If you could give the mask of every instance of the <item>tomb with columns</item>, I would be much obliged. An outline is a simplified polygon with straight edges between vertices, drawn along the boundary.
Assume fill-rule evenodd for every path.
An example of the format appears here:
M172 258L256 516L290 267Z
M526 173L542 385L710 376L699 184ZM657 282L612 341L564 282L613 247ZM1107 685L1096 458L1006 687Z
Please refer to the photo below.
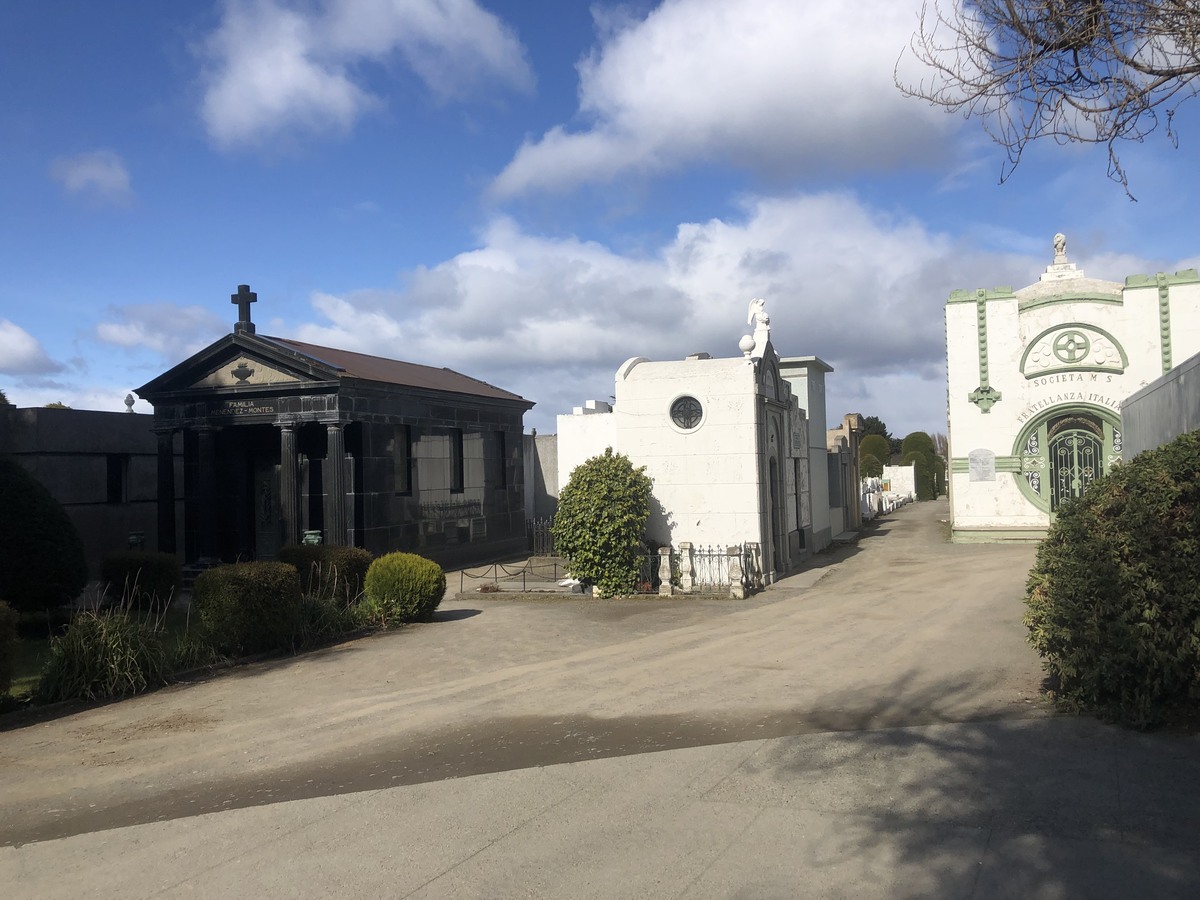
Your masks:
M518 395L457 372L257 334L249 309L257 296L243 284L232 297L240 312L233 331L137 390L154 408L154 427L159 443L157 548L193 561L271 559L281 546L305 540L364 547L376 554L399 550L417 552L446 564L467 564L519 551L524 547L522 434L524 413L534 405ZM183 452L182 481L176 478L172 447L181 439ZM173 511L181 494L183 509L181 534Z
M1042 536L1062 503L1076 496L1121 459L1124 440L1120 415L1124 400L1200 350L1200 278L1195 270L1130 276L1122 283L1090 278L1068 259L1064 235L1054 238L1052 262L1035 283L1015 291L1010 288L951 292L945 311L947 351L952 531L955 540L1035 539Z

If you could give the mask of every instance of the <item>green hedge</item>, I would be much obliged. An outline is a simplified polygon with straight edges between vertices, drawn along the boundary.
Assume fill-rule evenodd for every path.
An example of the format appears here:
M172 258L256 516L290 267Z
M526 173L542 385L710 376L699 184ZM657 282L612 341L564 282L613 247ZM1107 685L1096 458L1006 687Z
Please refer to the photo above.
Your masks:
M101 578L107 585L109 598L119 598L135 606L148 607L166 606L181 588L181 568L178 560L173 554L138 551L125 551L106 556L101 565Z
M356 600L363 592L366 575L372 560L371 554L363 548L322 545L308 545L298 544L280 548L277 560L294 566L299 574L302 593L329 599L335 599L347 605Z
M365 584L365 602L388 624L429 620L445 594L446 584L444 572L438 564L414 554L397 552L382 556L372 562L368 571Z
M1024 622L1030 630L1029 640L1043 658L1046 671L1057 683L1056 695L1066 706L1091 711L1138 728L1159 722L1174 703L1200 699L1200 431L1194 431L1114 469L1090 485L1081 499L1062 505L1038 551L1028 582Z
M292 649L301 621L301 584L294 566L280 562L248 562L221 566L204 571L197 577L193 589L192 604L199 617L204 636L218 651L233 655Z

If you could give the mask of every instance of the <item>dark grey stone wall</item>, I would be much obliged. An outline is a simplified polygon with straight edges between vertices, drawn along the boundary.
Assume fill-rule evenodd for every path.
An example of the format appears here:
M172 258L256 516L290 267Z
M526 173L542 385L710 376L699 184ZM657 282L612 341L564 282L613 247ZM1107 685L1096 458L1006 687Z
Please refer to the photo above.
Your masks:
M98 577L101 562L106 555L129 548L129 532L144 532L146 550L156 550L157 504L157 439L152 430L153 416L139 414L63 409L25 408L0 407L0 453L10 454L39 480L63 506L82 537L92 578ZM176 483L182 485L182 441L175 439ZM180 502L175 513L181 529L183 509Z

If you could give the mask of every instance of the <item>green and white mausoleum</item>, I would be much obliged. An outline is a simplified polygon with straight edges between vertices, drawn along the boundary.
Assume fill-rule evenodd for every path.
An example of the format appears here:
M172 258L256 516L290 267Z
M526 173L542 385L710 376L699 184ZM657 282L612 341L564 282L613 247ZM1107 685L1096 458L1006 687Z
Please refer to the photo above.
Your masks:
M1063 500L1080 495L1087 485L1122 458L1121 408L1123 400L1200 350L1200 277L1193 268L1169 274L1130 276L1122 283L1089 278L1067 259L1065 237L1055 235L1053 262L1036 283L1015 291L1008 288L951 292L945 308L947 354L952 532L955 540L1035 539L1043 535Z

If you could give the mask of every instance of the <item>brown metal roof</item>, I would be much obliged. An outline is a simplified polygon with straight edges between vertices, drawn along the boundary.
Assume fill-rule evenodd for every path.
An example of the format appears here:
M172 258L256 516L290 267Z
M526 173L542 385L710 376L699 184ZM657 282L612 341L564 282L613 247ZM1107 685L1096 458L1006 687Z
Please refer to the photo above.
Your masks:
M339 377L348 377L409 387L426 389L532 404L520 396L479 380L446 368L437 368L305 343L284 338L256 335L260 339L274 343L308 357L316 362L340 370Z

